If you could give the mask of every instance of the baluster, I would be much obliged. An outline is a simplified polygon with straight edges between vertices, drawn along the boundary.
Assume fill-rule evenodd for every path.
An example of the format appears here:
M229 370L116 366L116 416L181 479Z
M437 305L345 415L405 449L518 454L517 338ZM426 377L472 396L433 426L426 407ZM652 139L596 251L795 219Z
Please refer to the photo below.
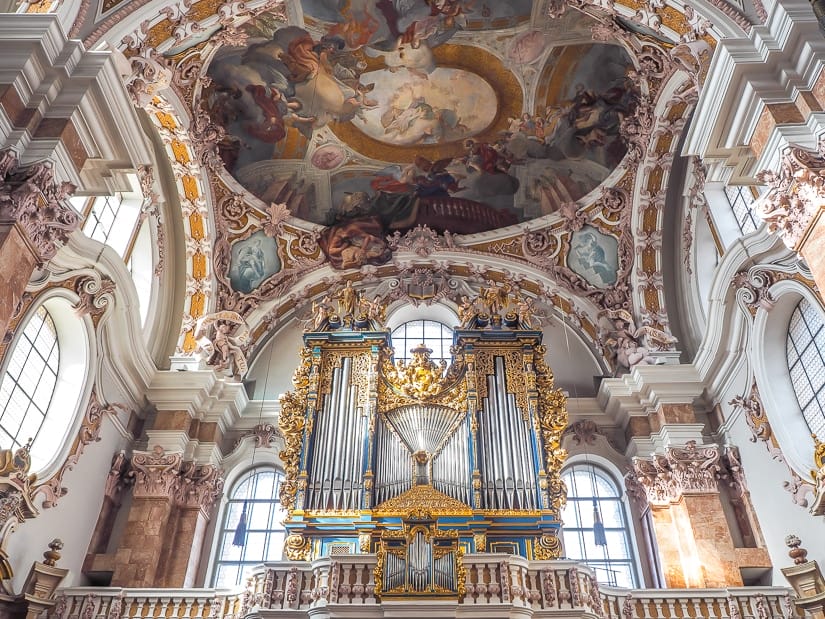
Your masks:
M673 598L667 598L666 600L668 612L668 617L672 618L677 616L676 613L676 600Z
M143 611L146 604L146 599L141 597L136 598L137 603L134 615L134 617L143 617L144 613Z

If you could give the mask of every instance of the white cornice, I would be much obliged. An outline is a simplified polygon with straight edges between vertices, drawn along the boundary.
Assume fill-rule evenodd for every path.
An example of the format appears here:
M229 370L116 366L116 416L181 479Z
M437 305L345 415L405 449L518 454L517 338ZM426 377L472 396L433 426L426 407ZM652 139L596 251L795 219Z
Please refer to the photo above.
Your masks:
M753 173L753 156L746 146L749 142L765 104L792 102L801 90L811 90L825 63L825 40L807 0L787 0L777 4L765 26L754 26L749 38L727 39L719 42L687 136L684 153L712 159L725 159L728 165L736 167L739 175Z
M207 422L217 422L222 432L234 426L249 402L243 384L229 381L210 370L198 370L178 371L157 371L147 391L147 399L160 411L180 410L188 412L193 418Z
M656 411L662 404L691 404L703 395L704 387L701 378L693 365L689 364L680 365L637 366L629 373L619 378L602 380L597 399L608 416L618 427L626 427L630 416L645 416Z

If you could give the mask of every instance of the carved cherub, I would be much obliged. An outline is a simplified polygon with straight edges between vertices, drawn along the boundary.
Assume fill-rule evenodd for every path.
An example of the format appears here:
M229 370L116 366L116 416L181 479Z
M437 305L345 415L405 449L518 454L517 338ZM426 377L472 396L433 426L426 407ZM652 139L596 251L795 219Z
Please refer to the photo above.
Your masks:
M516 303L516 310L519 322L521 327L529 329L533 328L532 322L535 316L535 309L532 298L521 296L520 295Z
M201 343L200 350L208 355L206 363L218 371L228 371L237 381L245 374L248 368L246 358L243 351L243 346L248 342L249 330L244 320L237 312L223 311L207 315L200 319L196 331L196 337ZM210 338L207 334L214 325L214 333ZM238 325L233 329L233 324Z
M478 312L476 308L475 302L470 300L468 296L462 296L461 301L458 307L458 314L459 320L462 326L467 326L470 322L477 314Z
M608 331L605 343L615 354L617 365L630 369L641 364L651 365L660 363L659 359L650 355L650 350L641 344L639 339L644 335L650 336L650 331L662 340L661 336L670 337L663 332L651 327L643 327L636 329L632 316L629 311L622 309L617 310L610 310L606 313L612 321L613 329Z
M498 315L506 308L509 303L511 288L507 283L501 286L494 284L489 287L480 289L480 298L484 304L490 316Z
M385 320L386 314L386 307L382 300L379 296L375 296L371 301L363 297L360 300L360 310L364 316L371 320L381 323Z

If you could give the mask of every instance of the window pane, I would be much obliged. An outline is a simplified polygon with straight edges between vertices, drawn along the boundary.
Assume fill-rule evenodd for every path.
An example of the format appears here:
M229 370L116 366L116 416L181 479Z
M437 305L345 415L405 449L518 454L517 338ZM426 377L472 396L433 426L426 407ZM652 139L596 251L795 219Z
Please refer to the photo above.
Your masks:
M453 332L449 327L439 322L428 320L418 320L405 323L396 328L392 333L391 338L396 360L402 359L406 361L411 358L410 350L422 343L432 350L431 359L438 362L442 359L450 361L451 357L449 351L453 341Z
M794 311L790 321L786 347L786 351L790 378L801 410L811 432L820 435L825 429L825 361L820 344L825 340L825 330L820 309L803 298Z
M605 470L588 463L577 463L566 469L561 475L568 488L568 502L562 513L563 527L562 532L566 556L571 559L580 560L595 570L596 578L601 582L614 586L636 587L637 583L629 526L621 498L621 490L613 479ZM605 532L606 546L596 545L594 525L594 510L599 513Z
M278 490L282 474L271 469L260 468L249 472L234 485L224 512L222 533L218 545L217 565L213 580L215 587L230 587L241 583L245 572L249 567L266 560L279 560L282 556L285 531L282 523L286 512L281 508L278 496ZM244 506L246 502L246 533L244 546L237 546L233 544L236 532Z
M3 448L18 449L30 439L36 439L44 422L55 388L59 362L59 352L54 324L47 310L41 305L25 325L13 351L0 388L0 428L3 432L0 436L11 438L10 444L3 440Z

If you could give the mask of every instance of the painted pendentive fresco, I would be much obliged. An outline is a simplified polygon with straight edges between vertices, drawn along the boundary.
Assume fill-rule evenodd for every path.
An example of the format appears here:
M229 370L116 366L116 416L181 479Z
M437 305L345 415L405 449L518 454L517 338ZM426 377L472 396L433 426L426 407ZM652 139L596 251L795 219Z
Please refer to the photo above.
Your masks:
M553 23L554 31L524 30L532 10L532 2L487 3L474 0L303 0L304 27L285 25L264 14L241 26L247 37L244 47L222 47L208 67L210 82L203 92L203 103L211 117L227 131L218 151L228 171L250 192L265 202L286 203L294 217L325 226L318 243L334 268L386 263L390 255L385 236L424 224L437 231L463 235L498 229L557 212L561 206L579 200L604 182L627 151L618 129L637 103L631 59L617 43L592 41L592 18L575 11ZM607 280L581 275L595 286Z
M570 251L567 258L569 268L592 285L598 288L605 288L615 283L617 279L618 265L618 243L615 237L604 234L592 226L587 225L572 234Z
M232 246L229 273L229 279L233 289L242 293L250 293L263 283L267 279L281 270L281 261L278 256L276 240L265 235L263 231L258 231L246 239L235 242Z

